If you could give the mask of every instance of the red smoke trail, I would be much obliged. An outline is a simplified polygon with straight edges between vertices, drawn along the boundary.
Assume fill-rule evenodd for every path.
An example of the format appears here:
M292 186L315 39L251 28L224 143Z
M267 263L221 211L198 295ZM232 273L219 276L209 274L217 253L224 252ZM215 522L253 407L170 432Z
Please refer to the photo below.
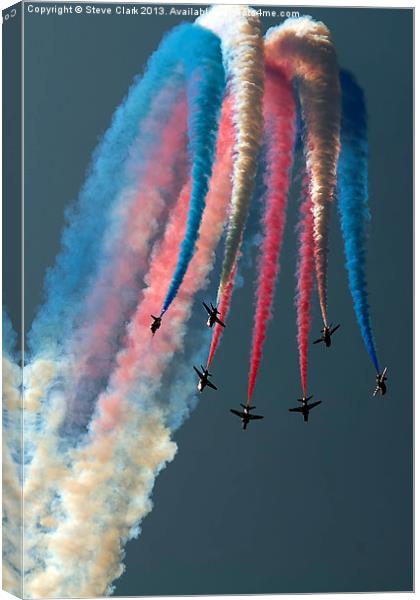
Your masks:
M315 267L320 307L324 324L327 325L327 260L330 212L336 193L336 176L340 145L340 113L341 109L339 73L335 48L330 32L324 24L313 20L309 17L302 17L298 19L287 19L281 26L270 29L265 38L266 57L274 64L285 69L288 75L295 78L301 106L305 132L304 139L307 172L310 180L309 191L312 197L314 221L314 239Z
M267 68L264 101L264 111L267 151L266 157L267 165L264 181L267 188L265 210L263 218L263 240L258 261L258 278L256 292L256 304L251 352L248 391L248 405L251 401L259 367L261 362L264 342L271 313L277 277L279 269L279 261L286 215L287 198L290 182L289 175L292 164L295 135L295 104L291 83L280 70Z
M106 389L98 398L86 441L73 452L74 461L70 469L55 469L55 483L60 489L60 515L66 515L44 542L48 556L44 570L32 586L47 596L53 585L58 589L57 564L74 566L82 553L85 560L83 580L87 597L95 589L105 591L104 582L105 574L109 581L121 574L120 562L123 542L129 538L135 526L151 509L150 494L155 476L168 460L172 460L175 452L168 428L164 426L165 409L160 402L165 400L165 388L160 389L164 372L176 352L182 348L187 331L187 322L193 307L194 294L205 286L214 264L215 252L226 222L230 193L230 173L224 161L214 168L194 255L170 312L165 317L162 327L153 339L150 329L150 314L162 300L162 296L172 276L173 268L184 233L189 208L190 188L186 185L172 209L162 238L156 243L149 262L149 270L145 279L147 287L139 296L139 304L128 326L123 348L116 357L116 366ZM89 515L93 524L86 538L83 533ZM72 539L72 548L69 553L66 543ZM102 535L102 543L97 547L98 535ZM116 488L120 499L114 500ZM59 484L56 479L64 477Z
M100 273L85 302L83 316L71 342L72 349L76 358L74 368L76 384L68 396L68 413L82 418L81 406L85 404L87 391L83 386L83 381L88 380L90 390L95 391L95 386L112 367L115 342L119 326L127 315L130 303L134 302L139 290L139 282L146 269L153 238L157 233L160 221L172 194L179 194L179 173L174 171L174 166L185 151L186 121L187 110L186 101L183 96L174 106L172 115L166 124L157 124L152 114L145 126L151 129L162 128L160 143L151 149L144 172L140 174L133 188L123 192L121 205L117 207L114 216L121 225L116 234L111 231L109 244L106 250L109 259L103 263ZM137 166L134 162L130 167L134 176Z
M295 300L297 312L297 326L298 330L297 337L299 353L301 379L303 394L306 398L307 387L308 347L308 340L311 320L310 315L312 287L313 289L314 255L313 220L312 203L310 195L307 189L307 182L304 182L305 192L306 198L301 207L300 235L299 236L299 258L297 274L297 291Z
M93 427L94 431L109 431L123 418L124 398L140 375L155 380L159 379L176 351L181 348L186 331L186 322L191 313L193 296L196 291L204 286L213 264L215 247L220 238L226 220L231 186L230 178L233 143L233 129L230 117L229 102L225 102L222 114L222 121L219 135L216 162L210 184L195 254L190 264L178 294L169 312L165 315L162 327L153 339L149 328L151 315L162 302L162 294L169 284L177 260L179 248L184 235L189 206L190 184L186 185L172 210L161 242L157 244L150 259L150 268L145 278L146 288L139 299L139 304L128 328L123 350L117 356L115 369L111 377L107 393L102 394L97 402L98 415Z
M219 133L216 164L214 177L215 181L215 186L223 189L224 193L231 194L231 175L233 167L233 149L235 137L232 109L232 98L228 97L225 101L223 108L221 124L219 128ZM222 321L226 318L229 308L236 272L236 267L232 272L224 291L218 307ZM222 331L222 327L216 323L213 335L207 363L207 368L209 368L212 361L219 342Z
M224 322L228 314L235 281L237 267L235 266L230 275L227 283L223 290L218 309L220 312L220 319ZM222 331L223 327L216 323L212 338L208 359L207 364L207 368L209 369L220 341ZM236 260L235 265L238 264Z
M94 431L110 431L123 417L124 398L130 391L132 383L141 372L147 372L151 378L157 377L164 368L162 362L168 351L171 344L167 331L168 323L158 333L160 337L152 338L149 327L150 323L150 316L155 310L161 300L163 285L170 280L173 268L176 263L178 249L185 231L185 227L189 206L190 182L184 187L172 211L162 240L151 257L151 265L145 280L148 286L139 298L139 304L127 330L125 341L125 348L116 356L116 366L110 380L107 392L101 394L97 403L101 416L95 420ZM173 311L170 316L171 320L175 316Z

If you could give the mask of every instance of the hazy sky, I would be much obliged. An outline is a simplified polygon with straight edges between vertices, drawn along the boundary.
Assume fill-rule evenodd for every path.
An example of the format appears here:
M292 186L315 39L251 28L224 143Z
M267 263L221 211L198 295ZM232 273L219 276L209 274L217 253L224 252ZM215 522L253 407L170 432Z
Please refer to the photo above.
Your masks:
M176 459L156 480L153 512L144 520L142 536L127 545L126 571L116 585L116 595L372 591L412 589L412 104L412 12L407 10L305 8L303 13L325 21L334 35L341 67L351 70L365 90L369 114L370 156L370 204L373 216L370 231L368 273L371 307L381 365L389 365L389 392L385 398L371 398L375 375L358 330L347 285L337 213L332 216L329 273L330 317L342 325L329 350L322 346L310 347L308 390L324 403L311 413L309 425L288 410L300 393L294 302L297 206L296 197L291 198L273 319L255 392L255 402L266 418L243 431L228 409L245 400L253 310L254 253L244 270L245 285L235 293L229 323L213 368L219 391L205 390L196 411L175 435L180 448ZM26 254L26 319L29 324L41 299L42 281L58 250L64 207L78 195L93 149L129 86L167 29L179 22L177 18L99 16L31 17L26 18L25 128ZM317 334L322 322L315 301L312 336ZM249 224L249 232L256 230L256 209ZM264 29L278 23L265 20Z

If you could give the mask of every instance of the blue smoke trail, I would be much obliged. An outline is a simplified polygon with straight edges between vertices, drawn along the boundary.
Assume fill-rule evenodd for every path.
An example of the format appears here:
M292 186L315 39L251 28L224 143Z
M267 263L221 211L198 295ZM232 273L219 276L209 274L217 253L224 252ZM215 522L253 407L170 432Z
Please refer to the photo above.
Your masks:
M377 373L380 372L372 329L368 300L365 270L366 260L366 227L370 217L368 205L368 149L367 120L364 94L352 75L345 71L341 71L340 76L342 95L341 150L338 168L338 202L344 245L350 290L353 300L356 315L365 345L372 360Z
M192 163L191 174L192 186L189 211L184 239L181 244L177 265L162 308L161 315L167 310L174 299L178 291L193 255L207 195L215 151L218 123L225 85L225 79L220 42L219 38L209 31L196 26L196 35L203 45L195 60L188 65L191 71L187 92L189 111L188 131L189 137L189 153Z
M213 60L216 73L221 72L220 42L214 34L196 25L182 24L166 35L158 49L150 59L144 75L137 76L124 100L114 113L110 127L94 152L91 165L77 202L66 214L67 225L62 235L62 249L53 268L47 272L45 287L46 301L38 313L29 336L29 343L32 351L50 351L71 333L74 318L80 311L87 288L98 268L104 236L109 220L109 214L121 191L133 181L127 166L137 137L141 133L142 147L148 148L145 139L152 145L158 143L155 130L152 134L140 126L150 113L154 97L168 84L185 86L185 77L195 76L195 68L202 67L203 73L211 69ZM214 97L215 91L202 85L195 101L203 103L203 111L210 110L209 120L212 120ZM191 127L192 134L191 145L194 152L197 145L202 144L202 130L193 126L196 112L192 106ZM169 118L173 104L177 99L175 94L171 103L161 108L161 121ZM196 170L201 160L207 160L205 152L193 163ZM190 96L193 96L194 82L189 81ZM209 57L206 62L202 60L203 55ZM197 128L199 135L193 135ZM208 92L209 98L203 97Z
M2 347L3 353L7 356L11 358L17 359L17 340L18 336L14 329L10 319L7 314L5 309L3 306L2 311Z

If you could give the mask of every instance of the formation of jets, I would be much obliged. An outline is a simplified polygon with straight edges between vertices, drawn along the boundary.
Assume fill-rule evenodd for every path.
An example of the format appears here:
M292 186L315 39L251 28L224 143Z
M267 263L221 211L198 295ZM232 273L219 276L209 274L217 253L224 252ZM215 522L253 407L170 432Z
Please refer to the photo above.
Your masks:
M262 420L264 416L251 413L257 407L241 404L242 410L230 409L230 412L241 419L242 425L242 429L246 430L249 422L253 420ZM304 422L308 422L309 418L309 414L312 409L320 405L322 401L309 402L314 397L312 396L299 398L300 406L289 408L289 412L299 413L303 416ZM199 378L197 388L200 393L207 387L217 390L217 387L208 379L212 376L208 369L201 365L201 370L194 366L193 367ZM213 328L215 324L226 327L225 323L218 317L220 313L217 306L210 302L210 306L203 301L203 305L208 315L207 324L208 328ZM321 330L321 337L312 343L317 344L323 342L327 348L331 346L331 336L339 329L340 323L334 326L332 322L330 325L325 325ZM376 386L373 393L373 396L386 394L387 388L385 383L387 380L387 366L384 370L376 375ZM150 326L153 336L161 326L163 313L158 317L151 315L153 320Z

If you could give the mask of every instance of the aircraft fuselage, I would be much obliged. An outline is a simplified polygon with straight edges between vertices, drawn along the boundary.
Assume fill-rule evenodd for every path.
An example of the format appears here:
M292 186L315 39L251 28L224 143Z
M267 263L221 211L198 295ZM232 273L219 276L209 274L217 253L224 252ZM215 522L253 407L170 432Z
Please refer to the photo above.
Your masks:
M386 385L384 382L378 382L377 385L379 389L379 391L381 395L385 395L387 390Z
M154 335L161 325L161 318L157 318L153 317L154 320L150 326L150 329L153 335Z
M216 321L216 317L214 315L210 315L208 318L207 322L207 326L210 328L212 328L214 325Z
M200 379L198 383L197 388L199 392L202 392L204 388L207 384L207 378L204 378L204 377Z

